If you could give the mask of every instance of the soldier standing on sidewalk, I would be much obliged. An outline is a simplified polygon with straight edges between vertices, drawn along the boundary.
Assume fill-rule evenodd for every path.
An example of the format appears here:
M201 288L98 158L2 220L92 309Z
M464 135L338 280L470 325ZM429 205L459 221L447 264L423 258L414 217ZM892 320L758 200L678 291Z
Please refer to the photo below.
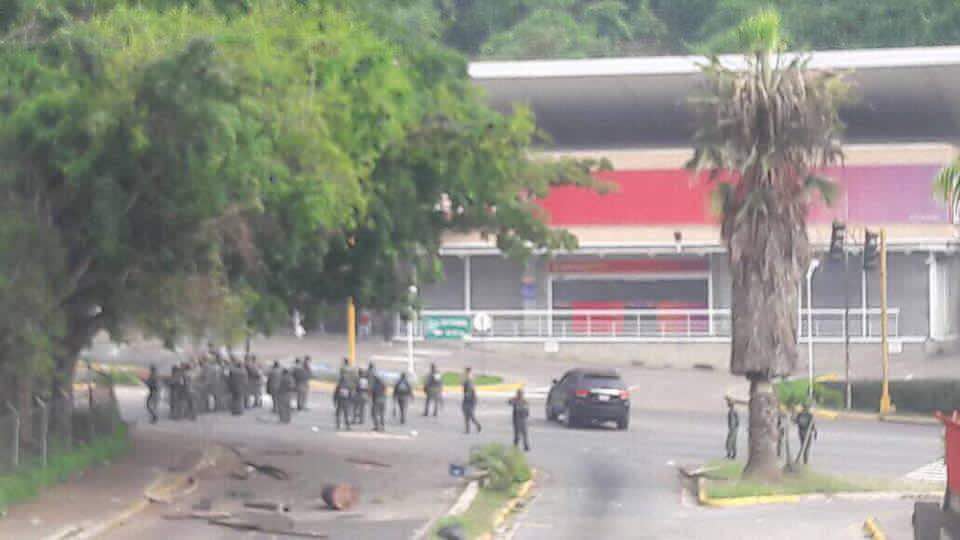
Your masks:
M817 437L817 431L813 416L811 412L809 403L804 403L801 410L797 415L795 421L797 425L799 438L800 438L802 462L805 466L808 462L810 448Z
M530 452L530 447L528 435L527 423L529 416L529 404L524 397L522 387L516 390L516 396L507 402L512 406L512 416L514 439L514 447L518 446L522 437L525 452Z
M178 420L181 415L181 410L180 373L181 369L179 364L174 364L171 370L171 374L167 382L168 388L169 412L169 416L171 420Z
M154 424L158 422L157 406L159 401L160 391L160 383L156 366L151 364L149 374L144 382L148 390L148 395L146 401L146 408L150 416L150 422Z
M296 394L297 410L302 411L306 409L307 405L307 400L309 388L309 375L307 371L308 361L306 357L303 361L297 359L293 374L296 386Z
M333 395L335 410L336 424L337 430L341 429L342 424L347 430L351 430L351 401L352 395L350 382L347 376L341 373L334 391L334 397Z
M232 415L242 415L244 410L244 400L246 392L246 371L244 367L240 365L239 360L234 362L229 374L228 384L230 393L230 407Z
M407 408L409 403L413 398L412 388L407 378L406 372L403 372L400 377L394 388L394 399L400 414L400 423L405 424Z
M476 427L478 433L482 431L482 426L477 420L475 414L477 403L477 398L475 386L472 377L472 368L466 367L462 389L463 394L462 401L462 409L464 417L466 434L470 433L471 423Z
M429 372L424 383L425 403L425 407L423 415L425 417L429 415L431 402L433 405L433 416L437 417L438 406L442 399L442 380L438 373L435 364L431 364Z
M735 408L735 402L731 399L727 398L728 410L727 416L728 432L726 440L726 458L731 460L736 459L737 451L737 442L739 423L739 416Z

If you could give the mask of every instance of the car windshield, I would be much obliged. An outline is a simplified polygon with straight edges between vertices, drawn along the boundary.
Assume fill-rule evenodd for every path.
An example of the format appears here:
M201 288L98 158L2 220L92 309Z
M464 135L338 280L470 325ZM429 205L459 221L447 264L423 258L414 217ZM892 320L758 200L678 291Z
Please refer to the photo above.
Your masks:
M589 387L623 388L623 383L620 377L616 375L608 375L590 374L583 377L583 385Z

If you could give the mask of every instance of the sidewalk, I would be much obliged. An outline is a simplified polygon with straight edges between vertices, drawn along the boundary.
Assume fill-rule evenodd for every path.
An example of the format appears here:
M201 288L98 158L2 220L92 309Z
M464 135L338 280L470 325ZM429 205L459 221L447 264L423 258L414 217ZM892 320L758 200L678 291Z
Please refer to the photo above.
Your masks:
M130 431L132 442L131 451L117 462L90 470L82 476L47 490L32 500L13 506L5 517L0 518L0 538L27 540L48 538L73 526L90 526L120 513L142 500L144 489L162 474L187 469L202 456L202 450L197 442L184 438L145 432L133 426Z

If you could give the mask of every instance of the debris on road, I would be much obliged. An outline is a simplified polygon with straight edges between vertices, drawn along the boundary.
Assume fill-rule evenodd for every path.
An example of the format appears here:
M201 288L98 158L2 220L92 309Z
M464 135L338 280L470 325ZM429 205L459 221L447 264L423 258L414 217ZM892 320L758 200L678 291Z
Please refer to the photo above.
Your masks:
M364 465L373 467L384 468L391 468L391 465L370 459L349 457L345 459L348 462L357 465Z
M289 449L291 448L284 449L268 449L261 452L260 454L264 456L303 456L305 452L301 449L297 448Z
M249 461L245 461L244 464L254 469L259 473L273 478L279 480L289 480L289 474L281 468L267 464L259 464Z
M277 501L255 501L248 501L244 502L244 507L275 512L291 512L291 506Z
M322 491L322 498L329 508L335 510L344 510L348 509L354 505L357 499L357 492L354 487L346 484L326 485Z
M223 511L193 511L189 512L184 512L164 514L162 517L167 520L182 520L195 519L202 520L225 519L232 517L231 513Z
M303 531L295 529L293 520L281 514L249 514L241 517L218 518L210 519L208 523L243 531L255 531L271 535L305 538L328 538L327 534L311 531Z

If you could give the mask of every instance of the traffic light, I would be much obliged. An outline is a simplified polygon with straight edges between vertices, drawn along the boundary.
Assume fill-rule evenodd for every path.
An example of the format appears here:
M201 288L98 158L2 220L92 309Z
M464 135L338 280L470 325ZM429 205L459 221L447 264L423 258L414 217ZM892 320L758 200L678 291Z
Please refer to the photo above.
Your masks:
M873 268L875 265L879 255L879 251L878 234L865 229L863 257L863 266L864 270Z
M829 253L832 258L837 259L841 258L843 254L846 228L845 224L840 222L834 221L832 226L831 241L830 239Z

